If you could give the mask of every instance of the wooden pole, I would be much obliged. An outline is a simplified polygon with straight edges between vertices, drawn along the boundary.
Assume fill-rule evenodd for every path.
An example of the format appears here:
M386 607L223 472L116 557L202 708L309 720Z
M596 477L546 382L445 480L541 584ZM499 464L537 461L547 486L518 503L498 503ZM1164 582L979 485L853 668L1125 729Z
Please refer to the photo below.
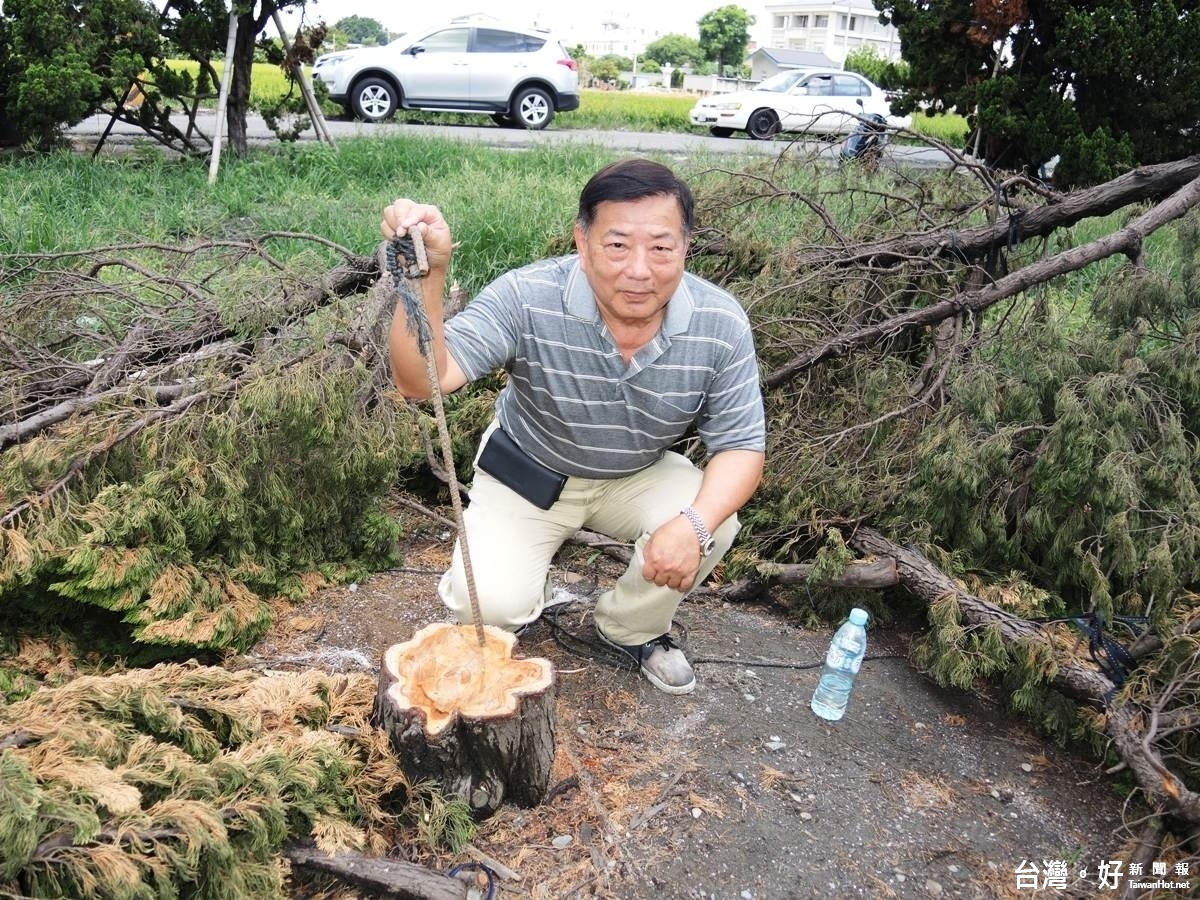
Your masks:
M215 184L219 167L222 145L222 136L225 130L226 113L232 77L233 58L238 24L238 16L235 8L230 11L230 19L225 60L218 103L216 123L208 179L208 185Z
M293 74L304 98L318 138L325 141L337 151L337 147L328 128L319 104L303 71L303 67L298 64L293 64ZM291 56L291 45L278 10L272 11L272 17L284 47L285 54Z

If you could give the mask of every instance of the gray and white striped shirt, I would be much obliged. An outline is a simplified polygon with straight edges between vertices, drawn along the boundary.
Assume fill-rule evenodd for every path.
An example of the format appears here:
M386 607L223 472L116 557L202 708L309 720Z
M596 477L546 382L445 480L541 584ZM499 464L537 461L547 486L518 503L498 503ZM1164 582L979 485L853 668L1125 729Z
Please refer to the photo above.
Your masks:
M709 455L728 449L765 450L765 425L757 362L747 315L736 299L712 284L687 272L668 304L659 334L626 365L599 313L596 300L575 255L536 262L498 278L445 325L448 351L471 381L501 367L509 376L496 404L499 422L523 450L551 469L570 476L605 478L623 477L650 466L695 423Z

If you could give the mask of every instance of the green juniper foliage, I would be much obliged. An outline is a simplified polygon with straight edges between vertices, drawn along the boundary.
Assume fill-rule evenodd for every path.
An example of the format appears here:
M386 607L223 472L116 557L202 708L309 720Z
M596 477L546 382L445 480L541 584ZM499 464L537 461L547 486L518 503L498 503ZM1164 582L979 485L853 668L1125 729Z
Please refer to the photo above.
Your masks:
M760 557L787 563L831 556L824 537L831 525L848 535L861 520L902 544L910 543L985 600L1026 618L1096 613L1111 631L1115 615L1149 616L1149 628L1164 635L1195 614L1200 568L1200 467L1196 436L1200 425L1200 292L1197 213L1147 243L1144 269L1110 264L1071 281L1083 291L1075 302L1061 281L1005 302L976 319L961 319L823 363L766 395L771 432L764 483L741 517L744 527L729 571L738 576ZM888 274L796 269L792 257L830 243L833 226L848 247L912 229L939 203L958 204L953 192L910 181L877 193L875 183L829 191L829 179L777 166L701 190L702 225L716 233L696 264L729 285L750 308L764 370L769 373L827 335L935 301L971 283L969 274L948 263L915 260ZM978 679L1003 678L1013 705L1062 738L1083 735L1091 721L1048 687L1056 665L1045 646L1003 645L994 629L967 628L948 599L929 609L930 630L916 660L943 684L969 689ZM804 588L774 588L806 616L836 619L847 610L845 593ZM1046 628L1060 652L1086 654L1087 641L1063 625ZM1080 227L1062 240L1079 244L1120 218ZM912 600L876 594L885 618ZM774 228L791 236L789 244L772 248L763 235ZM1017 269L1029 251L1017 249L1007 264Z
M333 676L315 671L269 676L189 665L80 677L0 710L0 814L0 891L13 895L113 898L286 898L281 848L289 838L311 838L327 852L351 849L382 853L390 846L392 828L417 825L417 840L459 848L472 833L470 813L463 802L446 803L426 785L410 785L397 765L386 738L366 724L377 685L367 675ZM359 737L341 737L324 728L332 723Z
M397 560L399 527L382 505L398 470L413 463L420 447L397 432L397 421L410 413L385 395L378 354L360 356L337 344L322 350L305 332L258 320L254 296L281 275L260 272L257 278L208 276L204 284L222 298L242 297L217 315L226 331L259 350L249 359L242 353L163 372L150 368L155 383L181 384L195 402L171 416L144 406L137 390L118 393L71 422L18 444L0 456L0 482L5 509L19 510L21 497L42 497L0 528L0 612L13 621L85 614L94 607L116 614L137 642L187 648L246 647L270 624L268 600L279 595L298 599L323 579L358 577ZM120 336L135 327L166 334L208 316L201 301L150 300L143 285L114 276L91 292L72 292L53 316L52 302L27 304L29 298L46 298L44 285L36 282L4 312L12 332L36 346L58 345L57 358L87 359L97 352L84 328L79 337L55 337L59 322L77 321L90 310ZM307 326L334 335L353 320L354 307L344 304L315 312ZM24 402L37 373L15 372L7 387L15 405ZM109 298L105 310L87 304Z

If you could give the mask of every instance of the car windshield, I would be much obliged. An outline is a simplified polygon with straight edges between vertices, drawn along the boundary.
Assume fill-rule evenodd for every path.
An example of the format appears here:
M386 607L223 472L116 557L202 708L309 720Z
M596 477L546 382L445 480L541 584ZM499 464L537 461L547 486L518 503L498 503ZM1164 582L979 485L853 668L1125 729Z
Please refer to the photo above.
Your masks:
M754 90L782 93L788 92L803 76L803 72L795 71L779 72L755 86Z

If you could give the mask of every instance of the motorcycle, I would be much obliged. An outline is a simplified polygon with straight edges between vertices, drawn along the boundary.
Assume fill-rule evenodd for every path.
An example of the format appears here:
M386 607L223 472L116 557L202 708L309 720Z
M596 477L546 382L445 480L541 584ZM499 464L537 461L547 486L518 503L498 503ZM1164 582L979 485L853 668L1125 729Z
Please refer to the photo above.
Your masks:
M840 148L839 157L841 162L857 161L873 167L878 165L882 157L883 151L889 141L885 117L879 114L873 113L859 116L859 121L856 127L847 137Z

